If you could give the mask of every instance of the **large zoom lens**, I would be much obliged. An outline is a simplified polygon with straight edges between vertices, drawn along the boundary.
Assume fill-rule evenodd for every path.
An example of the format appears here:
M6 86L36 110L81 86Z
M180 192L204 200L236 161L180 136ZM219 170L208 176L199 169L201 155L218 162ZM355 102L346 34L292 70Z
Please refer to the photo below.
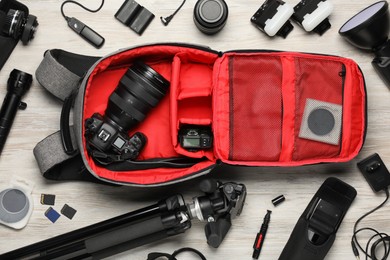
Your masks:
M165 78L143 62L137 61L127 71L120 81L120 82L114 92L110 95L107 110L106 108L105 119L118 126L123 131L127 131L140 122L143 121L150 109L156 106L165 95L169 87L170 83Z
M28 44L29 41L33 39L38 25L37 17L32 15L28 15L28 17L25 17L25 13L23 11L10 9L7 14L2 30L3 33L15 39L20 39L24 44Z

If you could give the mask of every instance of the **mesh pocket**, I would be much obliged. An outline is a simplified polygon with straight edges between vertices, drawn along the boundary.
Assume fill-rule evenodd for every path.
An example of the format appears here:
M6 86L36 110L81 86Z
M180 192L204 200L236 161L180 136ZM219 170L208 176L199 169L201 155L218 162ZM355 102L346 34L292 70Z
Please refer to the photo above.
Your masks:
M295 60L296 72L296 105L295 136L293 160L297 161L305 159L331 158L339 155L341 147L343 88L345 69L343 63L336 61L325 61L303 58L298 58Z
M262 55L254 56L234 56L229 58L230 97L230 125L229 160L240 161L278 161L281 149L282 127L282 65L279 57L270 57Z

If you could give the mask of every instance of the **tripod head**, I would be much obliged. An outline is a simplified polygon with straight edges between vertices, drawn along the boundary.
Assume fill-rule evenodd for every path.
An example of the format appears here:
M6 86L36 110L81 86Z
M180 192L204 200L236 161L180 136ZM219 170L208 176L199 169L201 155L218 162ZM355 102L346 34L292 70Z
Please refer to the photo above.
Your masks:
M216 248L220 245L231 226L231 220L240 215L243 208L246 196L246 189L245 185L231 182L223 183L209 179L205 179L200 184L201 191L206 195L193 198L193 202L187 205L189 215L191 219L197 218L201 221L207 221L205 228L205 234L209 245Z

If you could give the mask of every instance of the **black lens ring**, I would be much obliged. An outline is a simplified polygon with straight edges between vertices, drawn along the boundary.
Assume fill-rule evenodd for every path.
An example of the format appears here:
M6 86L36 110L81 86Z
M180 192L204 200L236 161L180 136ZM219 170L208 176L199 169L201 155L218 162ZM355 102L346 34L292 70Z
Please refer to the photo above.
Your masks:
M121 79L113 93L110 95L108 104L105 113L106 122L113 125L121 131L127 131L145 119L146 115L151 108L155 107L166 94L170 83L162 76L147 65L137 60L126 72Z
M155 97L159 99L160 99L165 96L165 93L161 91L156 87L148 80L145 80L145 78L134 70L129 69L126 74L126 76L138 83L144 83L145 85L145 86L142 84L138 84L140 85L149 93Z
M153 86L157 88L165 95L169 87L170 83L167 79L164 78L161 74L157 72L151 67L144 63L140 61L135 61L133 64L132 68L136 69L137 70L151 82Z
M8 32L6 32L6 34L15 39L18 39L22 32L22 25L24 17L24 12L19 10L10 9L7 14L7 20L5 25L4 28L8 28Z
M145 118L145 114L138 110L133 106L125 101L115 92L110 96L110 98L109 99L111 103L116 105L119 109L123 110L126 114L131 115L131 117L139 121L141 121Z
M159 100L159 98L153 95L141 84L135 80L132 79L128 77L123 77L125 78L122 78L120 83L122 87L125 87L127 91L131 93L139 99L143 100L151 106L154 107L158 104Z
M24 27L23 32L21 38L22 43L25 45L27 45L29 41L31 41L34 37L38 24L37 17L33 15L29 15L27 19L27 21Z
M148 104L149 103L142 102L144 101L138 99L134 94L128 91L126 87L120 87L115 90L116 93L130 105L134 106L136 109L145 114L153 107Z

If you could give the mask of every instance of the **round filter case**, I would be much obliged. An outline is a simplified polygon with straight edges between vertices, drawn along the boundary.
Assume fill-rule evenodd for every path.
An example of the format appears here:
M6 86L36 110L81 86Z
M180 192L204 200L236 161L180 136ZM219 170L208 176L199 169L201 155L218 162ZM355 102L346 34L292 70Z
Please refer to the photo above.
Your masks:
M199 0L196 4L194 10L194 20L195 24L199 30L206 34L214 34L218 32L225 26L228 16L228 7L226 3L222 0Z
M28 194L21 188L16 187L14 188L8 188L4 190L0 191L0 223L15 229L21 229L27 224L28 220L31 215L32 211L32 200L30 194Z
M321 142L335 145L339 144L340 140L342 121L342 106L337 104L330 103L312 99L307 99L303 116L299 137L302 138Z

